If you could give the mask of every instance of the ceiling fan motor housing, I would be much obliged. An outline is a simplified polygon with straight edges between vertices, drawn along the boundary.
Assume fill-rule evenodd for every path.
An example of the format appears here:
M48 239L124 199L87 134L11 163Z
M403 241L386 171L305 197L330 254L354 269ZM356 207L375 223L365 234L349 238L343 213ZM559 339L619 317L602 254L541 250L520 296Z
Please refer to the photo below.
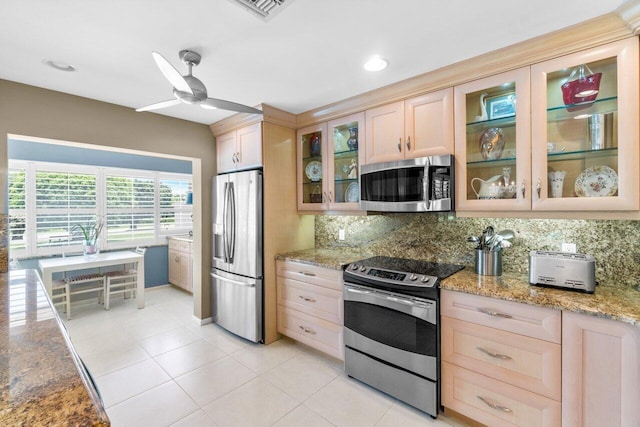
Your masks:
M193 94L187 93L189 92L180 91L174 88L173 93L176 98L184 103L189 104L194 104L199 103L207 99L207 93L206 88L202 82L198 79L190 75L183 76L183 77L193 92Z

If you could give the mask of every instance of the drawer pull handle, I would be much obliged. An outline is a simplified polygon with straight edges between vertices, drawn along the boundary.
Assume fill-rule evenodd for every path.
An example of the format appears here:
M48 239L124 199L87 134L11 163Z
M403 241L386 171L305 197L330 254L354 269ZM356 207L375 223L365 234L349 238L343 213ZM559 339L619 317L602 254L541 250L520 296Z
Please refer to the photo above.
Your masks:
M315 277L316 275L313 273L306 272L300 271L297 273L307 276Z
M477 349L478 350L490 356L491 357L504 360L510 360L513 359L509 356L497 353L495 353L480 347L476 347Z
M306 333L308 333L314 335L317 333L311 329L305 327L301 325L298 327Z
M509 408L498 404L487 398L481 396L477 396L480 400L484 402L485 404L493 409L499 410L507 413L511 413L514 411Z
M485 314L495 317L505 318L509 319L513 317L512 316L508 314L502 313L489 309L482 308L478 308L478 312L479 311Z
M301 295L300 294L299 298L307 302L316 302L316 300L312 298Z

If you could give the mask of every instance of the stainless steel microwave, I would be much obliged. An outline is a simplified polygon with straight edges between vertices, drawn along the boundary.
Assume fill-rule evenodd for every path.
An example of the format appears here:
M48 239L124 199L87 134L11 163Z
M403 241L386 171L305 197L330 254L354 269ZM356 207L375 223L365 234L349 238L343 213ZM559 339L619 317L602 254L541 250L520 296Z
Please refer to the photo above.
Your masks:
M452 155L425 157L407 160L363 165L360 172L360 208L369 211L396 212L445 212L454 210L454 161Z

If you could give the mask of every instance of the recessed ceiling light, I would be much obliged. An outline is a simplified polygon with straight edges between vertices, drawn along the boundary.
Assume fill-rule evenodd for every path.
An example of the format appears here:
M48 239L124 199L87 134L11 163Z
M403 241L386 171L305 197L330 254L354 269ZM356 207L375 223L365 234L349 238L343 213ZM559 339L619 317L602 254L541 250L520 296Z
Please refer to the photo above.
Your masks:
M64 62L45 59L42 62L46 65L47 65L57 70L69 72L73 72L77 70L76 69L73 65L68 64Z
M364 69L368 71L374 72L383 70L384 69L388 66L389 61L379 56L375 56L371 58L364 64Z

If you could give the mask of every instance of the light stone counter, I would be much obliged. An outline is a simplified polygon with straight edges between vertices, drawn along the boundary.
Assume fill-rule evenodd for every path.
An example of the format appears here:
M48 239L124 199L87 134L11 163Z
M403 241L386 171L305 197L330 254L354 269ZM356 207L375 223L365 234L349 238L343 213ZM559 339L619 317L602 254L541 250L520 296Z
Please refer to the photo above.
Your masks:
M73 348L64 326L52 306L35 270L18 270L0 274L0 362L0 426L109 426L110 422L100 399L83 364Z
M594 294L586 294L574 291L539 287L529 285L527 275L512 273L506 273L501 276L482 276L475 274L473 267L468 267L441 282L441 288L445 289L501 299L591 315L616 320L640 327L640 290L636 287L604 283L597 286ZM340 270L348 263L376 255L366 251L352 248L311 249L276 255L277 260L287 260Z

